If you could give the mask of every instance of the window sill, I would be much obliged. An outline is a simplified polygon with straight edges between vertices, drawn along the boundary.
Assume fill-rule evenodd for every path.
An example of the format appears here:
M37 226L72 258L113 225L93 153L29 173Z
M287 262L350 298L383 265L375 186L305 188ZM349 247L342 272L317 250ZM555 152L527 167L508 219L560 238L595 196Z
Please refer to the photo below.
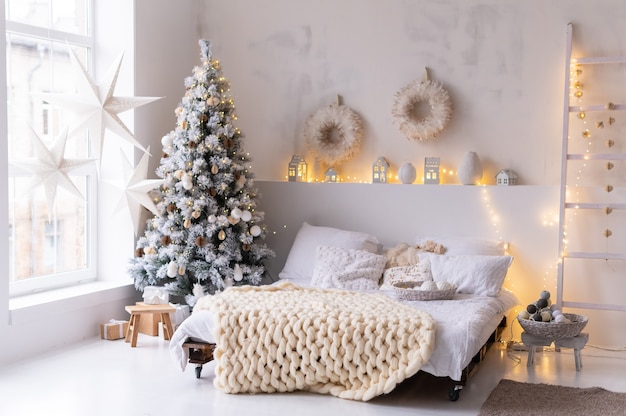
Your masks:
M131 279L123 281L97 281L74 286L16 297L9 299L9 319L10 325L19 325L39 318L43 315L49 315L65 313L69 310L76 310L131 297L138 296Z

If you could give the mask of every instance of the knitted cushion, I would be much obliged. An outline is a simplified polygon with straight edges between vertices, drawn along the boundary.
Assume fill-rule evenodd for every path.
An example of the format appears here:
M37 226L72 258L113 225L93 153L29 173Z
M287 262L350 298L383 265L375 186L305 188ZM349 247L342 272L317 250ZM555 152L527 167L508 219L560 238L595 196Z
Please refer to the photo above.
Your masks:
M316 263L311 281L311 285L315 287L326 288L338 288L352 290L377 290L384 268L386 260L384 256L361 250L349 249L336 247L318 246L316 253Z
M428 359L434 347L435 331L434 320L426 313L379 293L354 292L332 289L304 288L286 282L275 286L252 286L232 287L220 294L201 298L193 309L210 309L216 317L215 386L225 393L287 392L301 390L334 395L341 398L366 401L393 390L398 383L415 374Z

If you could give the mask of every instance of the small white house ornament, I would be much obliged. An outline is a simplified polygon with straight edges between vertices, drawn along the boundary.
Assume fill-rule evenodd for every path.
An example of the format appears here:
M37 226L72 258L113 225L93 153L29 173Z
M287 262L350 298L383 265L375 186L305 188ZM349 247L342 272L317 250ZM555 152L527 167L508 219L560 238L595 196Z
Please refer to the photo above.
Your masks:
M440 184L440 157L426 157L424 165L424 184Z
M517 183L517 176L515 172L509 169L504 169L499 171L496 175L496 184L505 186L516 185Z
M398 176L400 180L403 184L412 184L416 179L416 170L414 166L409 162L403 164L400 168L398 172Z
M388 161L383 156L379 156L372 166L372 183L387 183L387 176L390 165Z
M463 185L477 185L482 178L483 173L483 169L481 161L476 152L468 151L464 155L457 170L457 174L459 179Z

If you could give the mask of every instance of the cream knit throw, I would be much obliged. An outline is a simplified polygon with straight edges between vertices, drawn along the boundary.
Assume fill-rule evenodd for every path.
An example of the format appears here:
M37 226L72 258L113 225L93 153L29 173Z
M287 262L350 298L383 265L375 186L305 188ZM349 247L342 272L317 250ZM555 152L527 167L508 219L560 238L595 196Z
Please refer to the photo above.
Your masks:
M415 374L428 359L434 347L435 325L431 316L424 312L396 301L383 294L344 291L337 289L302 288L287 282L278 285L257 287L250 286L230 288L219 295L202 297L193 309L209 309L215 314L217 347L214 354L216 364L214 386L227 393L289 392L299 390L330 394L341 398L367 401L379 395L391 392L398 383Z

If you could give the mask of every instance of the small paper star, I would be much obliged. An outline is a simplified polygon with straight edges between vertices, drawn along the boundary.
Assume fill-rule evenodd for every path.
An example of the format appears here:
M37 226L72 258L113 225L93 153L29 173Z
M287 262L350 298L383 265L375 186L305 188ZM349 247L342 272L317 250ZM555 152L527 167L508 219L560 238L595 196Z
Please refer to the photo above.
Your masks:
M144 154L134 170L122 152L123 172L124 180L123 195L118 205L118 209L122 209L125 204L130 212L132 221L135 228L135 236L139 231L142 206L151 211L155 215L159 215L156 206L150 195L150 192L161 185L164 181L163 179L147 179L148 171L149 154Z
M79 198L84 200L84 196L69 177L68 173L78 168L85 166L94 162L94 159L65 159L64 154L68 133L67 127L57 138L49 149L33 129L29 127L30 136L35 154L34 158L12 162L13 167L14 166L35 174L34 175L26 191L30 191L42 184L45 188L45 194L49 212L52 212L56 195L57 186L61 186Z
M118 59L116 64L100 84L94 82L76 55L74 51L70 49L70 56L75 69L78 94L45 93L40 95L44 100L73 112L77 118L70 131L70 135L82 128L87 128L93 141L93 146L96 159L101 158L105 128L109 130L138 148L147 153L146 149L135 139L133 134L130 130L118 116L118 114L138 107L159 99L161 97L117 97L113 95L122 61L123 53Z

